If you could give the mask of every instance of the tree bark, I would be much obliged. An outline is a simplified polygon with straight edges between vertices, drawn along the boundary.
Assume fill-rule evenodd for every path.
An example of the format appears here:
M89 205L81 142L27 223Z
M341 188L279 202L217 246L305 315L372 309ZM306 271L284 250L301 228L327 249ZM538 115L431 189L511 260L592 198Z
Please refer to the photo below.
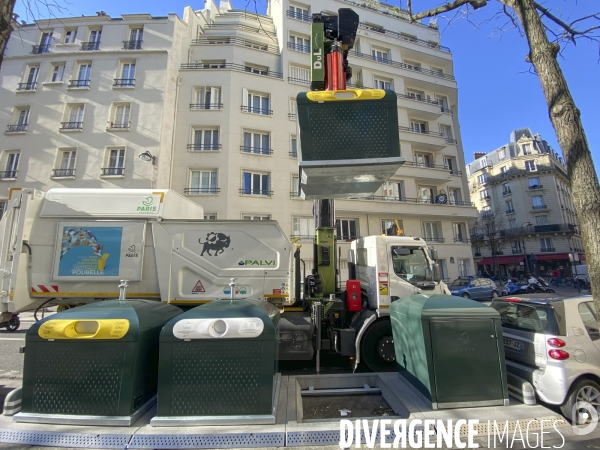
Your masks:
M538 76L547 102L549 115L567 164L574 204L578 218L585 251L592 291L596 294L595 303L597 316L600 317L600 188L591 153L580 118L580 112L575 104L562 71L556 58L559 50L558 44L553 44L549 42L542 20L537 11L533 0L500 0L513 9L522 24L530 49L529 59L533 64Z
M12 26L12 19L14 7L16 3L16 0L0 0L0 68L2 64L4 51L8 40L13 29Z

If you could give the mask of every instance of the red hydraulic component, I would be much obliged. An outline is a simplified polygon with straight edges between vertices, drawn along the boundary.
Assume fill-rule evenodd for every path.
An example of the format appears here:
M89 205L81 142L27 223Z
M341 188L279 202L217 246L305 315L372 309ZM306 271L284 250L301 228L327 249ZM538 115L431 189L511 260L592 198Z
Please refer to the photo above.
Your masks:
M326 56L326 90L346 90L346 76L343 65L343 56L342 49L337 40L335 40L331 48L331 50Z
M346 283L347 309L350 312L356 312L361 311L362 307L361 290L360 285L360 281L356 280L347 280Z

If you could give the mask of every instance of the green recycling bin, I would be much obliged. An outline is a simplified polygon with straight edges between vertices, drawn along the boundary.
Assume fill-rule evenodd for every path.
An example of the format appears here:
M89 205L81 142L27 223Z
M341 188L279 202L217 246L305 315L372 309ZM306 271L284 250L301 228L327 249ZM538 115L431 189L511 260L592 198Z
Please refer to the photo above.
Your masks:
M27 332L23 374L22 409L13 419L18 422L129 426L156 402L159 343L160 332L165 323L182 312L180 308L152 300L115 300L89 304L52 315L34 324Z
M498 312L490 307L469 299L446 295L428 295L416 294L393 302L390 311L396 358L399 374L414 386L431 405L433 409L501 405L508 405L508 395L501 321Z
M298 155L299 165L299 192L301 197L306 199L364 197L371 196L383 183L393 176L406 159L400 155L397 96L394 91L379 89L349 89L342 91L315 91L298 93L297 100L300 150Z
M192 309L172 320L164 327L160 339L159 383L158 390L157 415L151 421L151 426L270 424L275 423L275 411L278 395L280 377L277 371L279 310L273 305L262 300L242 299L225 299L211 302Z

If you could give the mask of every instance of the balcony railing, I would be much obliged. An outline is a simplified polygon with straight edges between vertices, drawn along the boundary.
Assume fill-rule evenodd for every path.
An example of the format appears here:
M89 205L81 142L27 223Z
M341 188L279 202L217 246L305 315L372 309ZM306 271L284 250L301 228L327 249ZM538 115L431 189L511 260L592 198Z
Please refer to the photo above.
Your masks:
M130 127L130 122L122 123L111 122L109 128L112 129L129 129Z
M90 86L90 80L88 79L82 79L80 80L70 80L69 83L68 87L73 88L89 88Z
M217 194L220 192L220 188L209 187L207 188L203 188L197 187L199 188L184 188L184 194Z
M212 37L204 37L192 40L192 44L199 45L233 45L246 47L274 54L279 54L280 52L277 46L267 44L259 43L241 38L230 36L214 36Z
M310 53L310 45L297 44L293 42L288 41L287 44L287 48L293 50L305 53Z
M506 214L511 214L515 213L515 210L513 209L507 209L506 212Z
M256 147L240 146L240 148L241 152L246 153L253 154L270 155L274 154L272 149L265 149L260 147Z
M445 238L439 237L423 237L424 240L428 242L434 242L443 243L445 240Z
M432 163L422 162L410 161L406 161L404 165L417 167L430 168L445 170L449 171L452 175L462 175L462 172L458 170L453 169L449 169L449 167L445 165L437 165Z
M123 49L128 50L134 50L141 49L142 47L142 40L130 40L126 41L123 41Z
M481 257L481 252L474 252L474 256L477 257Z
M205 28L214 29L221 29L228 30L237 29L251 33L262 34L266 35L272 38L278 37L275 31L267 31L264 26L254 27L240 23L228 22L230 23L216 23L208 24ZM267 25L269 19L263 18L263 25Z
M246 195L261 196L270 197L273 195L273 191L249 188L240 188L238 192L242 195Z
M13 171L0 171L0 179L13 179L17 177L17 171L15 170L11 170Z
M135 87L135 79L114 79L114 81L113 86L118 87Z
M223 69L254 73L258 75L273 78L283 79L283 74L278 72L271 71L270 69L258 69L253 72L254 67L232 63L221 63L215 64L203 63L189 63L180 65L182 70L223 70Z
M303 79L291 77L288 77L288 82L291 84L296 84L301 85L310 86L310 80Z
M400 68L421 73L422 74L428 75L453 81L455 80L454 76L431 70L399 62L394 61L390 60L392 59L375 56L371 54L367 54L355 51L350 51L349 56L357 57L357 58L370 60L388 65L393 67Z
M40 45L33 45L32 48L32 54L42 54L47 53L49 52L50 44L44 44Z
M400 131L406 131L416 133L429 135L439 137L441 137L445 139L447 143L458 143L455 139L448 137L444 134L440 132L436 132L428 130L423 130L419 128L415 127L408 127L400 126L398 127Z
M434 42L427 41L423 40L413 37L407 36L397 32L385 29L378 27L374 27L365 23L359 23L359 28L377 32L383 34L391 36L406 41L414 43L418 45L423 46L446 52L450 52L450 48L441 45Z
M311 15L288 10L287 12L286 10L286 15L287 17L299 20L306 22L311 22Z
M31 91L36 89L36 86L37 82L27 82L25 83L18 83L18 87L17 90L22 91Z
M511 194L511 190L509 188L508 190L504 190L503 192L503 196L509 195Z
M23 123L25 124L18 124L10 125L10 123L7 127L7 133L25 132L27 128L27 123Z
M547 205L543 204L541 205L533 205L533 209L536 210L543 209L547 209Z
M52 177L56 178L67 177L73 177L75 172L75 169L53 169L52 172Z
M297 151L290 151L289 154L290 157L296 159L297 159L298 155Z
M402 197L392 196L368 196L370 197L349 198L349 200L381 201L392 202L412 203L421 204L430 204L434 206L474 206L474 203L461 201L448 198L447 203L436 203L435 200L419 198L413 198L401 196Z
M530 190L543 189L543 185L539 184L537 185L530 185L529 188Z
M81 130L83 125L83 122L61 122L61 130Z
M543 252L555 252L555 248L551 247L544 247L546 248L541 248L540 251Z
M188 144L187 147L188 150L201 151L214 151L222 149L222 145L217 143L211 144L192 143L194 144Z
M190 104L190 109L193 110L219 110L223 109L223 104L221 103L196 103L194 104Z
M124 175L124 168L122 167L110 167L108 168L101 168L102 173L100 174L103 176L120 176Z
M533 228L533 231L537 233L552 232L560 232L577 233L576 225L570 224L562 223L564 224L558 224L538 225L531 227L527 228Z
M100 41L94 41L90 42L83 42L82 45L81 50L84 51L92 51L99 50Z
M459 236L455 236L454 238L454 242L460 242L467 243L471 241L466 237Z
M497 183L504 182L507 180L517 176L527 175L531 175L532 171L515 167L509 169L504 172L490 177L490 183ZM568 175L565 168L555 163L551 162L550 164L538 164L535 172L538 173L548 171L557 171L564 177L568 179Z
M241 111L244 112L260 115L271 116L274 112L270 109L266 109L258 108L250 106L242 105L241 107Z
M288 118L292 120L296 120L297 118L297 114L295 113L288 113Z
M299 192L295 191L291 191L290 194L290 198L293 199L301 199Z

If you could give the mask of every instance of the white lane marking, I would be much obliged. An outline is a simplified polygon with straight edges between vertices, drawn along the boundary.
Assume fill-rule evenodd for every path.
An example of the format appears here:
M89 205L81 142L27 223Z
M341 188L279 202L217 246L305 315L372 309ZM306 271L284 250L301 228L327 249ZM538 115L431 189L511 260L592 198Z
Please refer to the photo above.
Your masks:
M25 337L21 338L6 338L0 337L0 340L17 341L25 341Z

